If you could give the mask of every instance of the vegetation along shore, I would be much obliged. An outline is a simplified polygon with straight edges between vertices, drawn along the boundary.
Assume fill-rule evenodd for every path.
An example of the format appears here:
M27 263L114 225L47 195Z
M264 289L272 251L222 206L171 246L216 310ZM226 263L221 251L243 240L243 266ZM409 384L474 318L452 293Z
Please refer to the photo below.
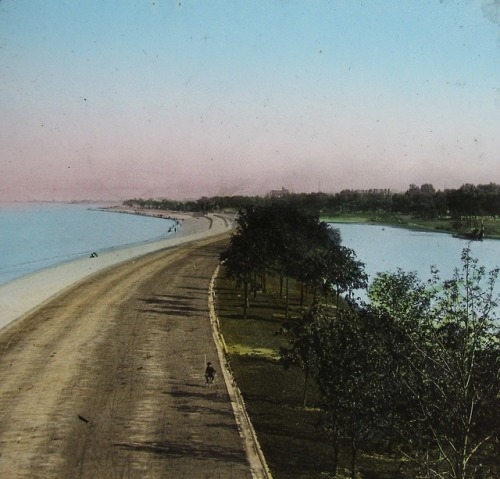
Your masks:
M164 209L178 211L203 213L229 210L233 212L245 207L275 204L290 205L319 216L323 219L334 222L347 221L366 222L411 228L418 228L458 235L466 235L483 228L485 238L500 238L500 185L491 183L483 185L465 184L456 189L436 190L431 184L411 185L406 192L393 192L386 189L346 190L333 194L320 192L314 193L292 193L284 189L271 193L264 197L258 196L225 196L205 197L190 201L179 201L138 198L127 200L124 204L130 207L139 207L146 210Z
M350 291L367 285L363 267L352 250L341 245L339 236L325 229L318 217L285 205L241 208L229 246L220 254L223 265L217 284L217 310L229 352L228 357L274 478L312 478L327 477L369 479L453 478L458 479L493 478L500 477L500 419L500 365L499 320L493 288L500 270L484 271L466 247L462 253L462 266L448 279L436 274L430 283L423 283L413 272L380 273L368 289L370 305L356 303Z

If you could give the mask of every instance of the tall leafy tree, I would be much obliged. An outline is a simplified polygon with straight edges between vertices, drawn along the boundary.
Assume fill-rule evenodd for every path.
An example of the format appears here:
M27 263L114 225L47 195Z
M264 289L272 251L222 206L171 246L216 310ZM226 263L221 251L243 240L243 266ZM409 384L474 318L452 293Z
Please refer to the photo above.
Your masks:
M357 461L360 442L380 428L382 418L386 417L387 407L386 395L390 387L385 379L388 356L384 347L384 336L377 333L376 325L368 315L359 315L351 309L337 309L316 303L305 313L292 343L291 354L313 377L321 394L325 428L329 433L334 452L334 475L337 471L338 461L341 443L349 443L351 460L350 469L352 478L356 477Z
M306 260L312 251L324 249L337 238L329 229L327 225L321 221L315 216L286 204L273 204L273 205L241 209L237 218L237 228L231 239L229 248L221 254L221 259L225 264L228 275L235 278L238 286L244 287L245 295L245 314L248 303L248 295L251 290L256 290L259 286L258 278L270 274L277 274L280 278L280 284L285 287L286 307L286 314L288 315L289 296L288 291L288 278L302 278L307 267Z
M462 254L462 267L456 270L450 280L442 281L436 271L428 284L421 283L412 275L399 272L394 275L384 274L375 279L369 293L375 311L392 317L394 327L399 331L400 343L405 345L404 354L399 356L400 365L399 384L407 402L401 432L408 439L406 453L422 466L428 477L463 479L479 477L488 467L488 458L500 434L500 425L498 417L500 390L500 354L498 304L494 286L499 273L498 268L487 273L471 255L470 249L466 248Z
M242 288L244 292L243 299L243 318L247 318L247 312L249 304L249 294L252 288L256 288L255 281L255 277L256 273L259 269L258 263L259 253L256 249L256 244L251 239L244 235L232 236L229 248L222 253L220 258L224 265L228 277L235 279L236 286Z
M221 253L220 258L224 265L228 276L235 279L237 287L241 287L244 291L243 302L243 315L246 319L249 302L249 295L251 291L256 291L263 282L269 262L273 242L269 236L267 227L269 219L263 213L261 207L249 207L240 209L236 222L238 226L235 232L231 237L229 247Z
M357 289L364 289L367 285L367 276L364 270L364 263L357 260L354 250L341 245L332 244L325 252L326 276L325 287L335 289L338 308L340 295L347 292L350 299L352 299L352 292Z

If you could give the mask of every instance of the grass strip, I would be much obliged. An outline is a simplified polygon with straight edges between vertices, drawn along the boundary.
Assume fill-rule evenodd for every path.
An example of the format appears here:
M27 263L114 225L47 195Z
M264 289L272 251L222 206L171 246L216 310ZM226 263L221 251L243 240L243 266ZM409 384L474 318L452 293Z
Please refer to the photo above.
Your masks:
M267 282L267 292L258 294L256 298L251 300L247 319L242 319L242 291L234 288L234 282L226 278L223 267L216 281L216 309L222 332L229 351L229 361L235 378L244 398L247 410L274 479L311 479L331 477L333 453L326 435L321 428L321 410L317 407L318 397L313 387L309 390L307 407L303 407L304 375L298 368L284 369L279 360L279 349L288 345L287 337L282 332L287 320L285 316L285 300L279 296L279 280L270 278ZM399 462L393 458L369 454L365 451L359 461L360 479L404 479ZM299 317L303 308L299 303L300 292L298 286L292 283L290 290L290 319ZM341 454L340 463L348 469L349 459L347 454ZM337 478L348 477L340 473Z

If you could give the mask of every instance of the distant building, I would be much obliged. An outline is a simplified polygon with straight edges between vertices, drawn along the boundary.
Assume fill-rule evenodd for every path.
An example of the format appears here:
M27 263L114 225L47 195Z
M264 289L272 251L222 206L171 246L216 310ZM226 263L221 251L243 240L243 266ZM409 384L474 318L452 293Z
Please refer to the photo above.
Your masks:
M268 195L271 198L278 198L283 197L290 194L290 191L287 189L283 187L282 186L281 190L271 190Z
M380 195L387 196L392 194L391 190L389 189L357 189L355 190L345 190L341 191L341 194L350 194L355 193L353 194L368 195Z

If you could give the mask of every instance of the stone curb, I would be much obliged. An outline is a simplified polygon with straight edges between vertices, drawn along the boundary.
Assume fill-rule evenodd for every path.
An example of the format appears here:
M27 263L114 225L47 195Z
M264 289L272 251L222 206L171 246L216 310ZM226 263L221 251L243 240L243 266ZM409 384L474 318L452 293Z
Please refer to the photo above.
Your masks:
M272 479L272 476L262 451L256 434L247 412L243 398L232 373L228 359L228 352L227 347L220 329L220 324L215 309L215 294L214 283L220 269L220 264L215 270L212 276L209 287L209 310L213 336L217 349L222 371L240 435L242 438L253 479Z

